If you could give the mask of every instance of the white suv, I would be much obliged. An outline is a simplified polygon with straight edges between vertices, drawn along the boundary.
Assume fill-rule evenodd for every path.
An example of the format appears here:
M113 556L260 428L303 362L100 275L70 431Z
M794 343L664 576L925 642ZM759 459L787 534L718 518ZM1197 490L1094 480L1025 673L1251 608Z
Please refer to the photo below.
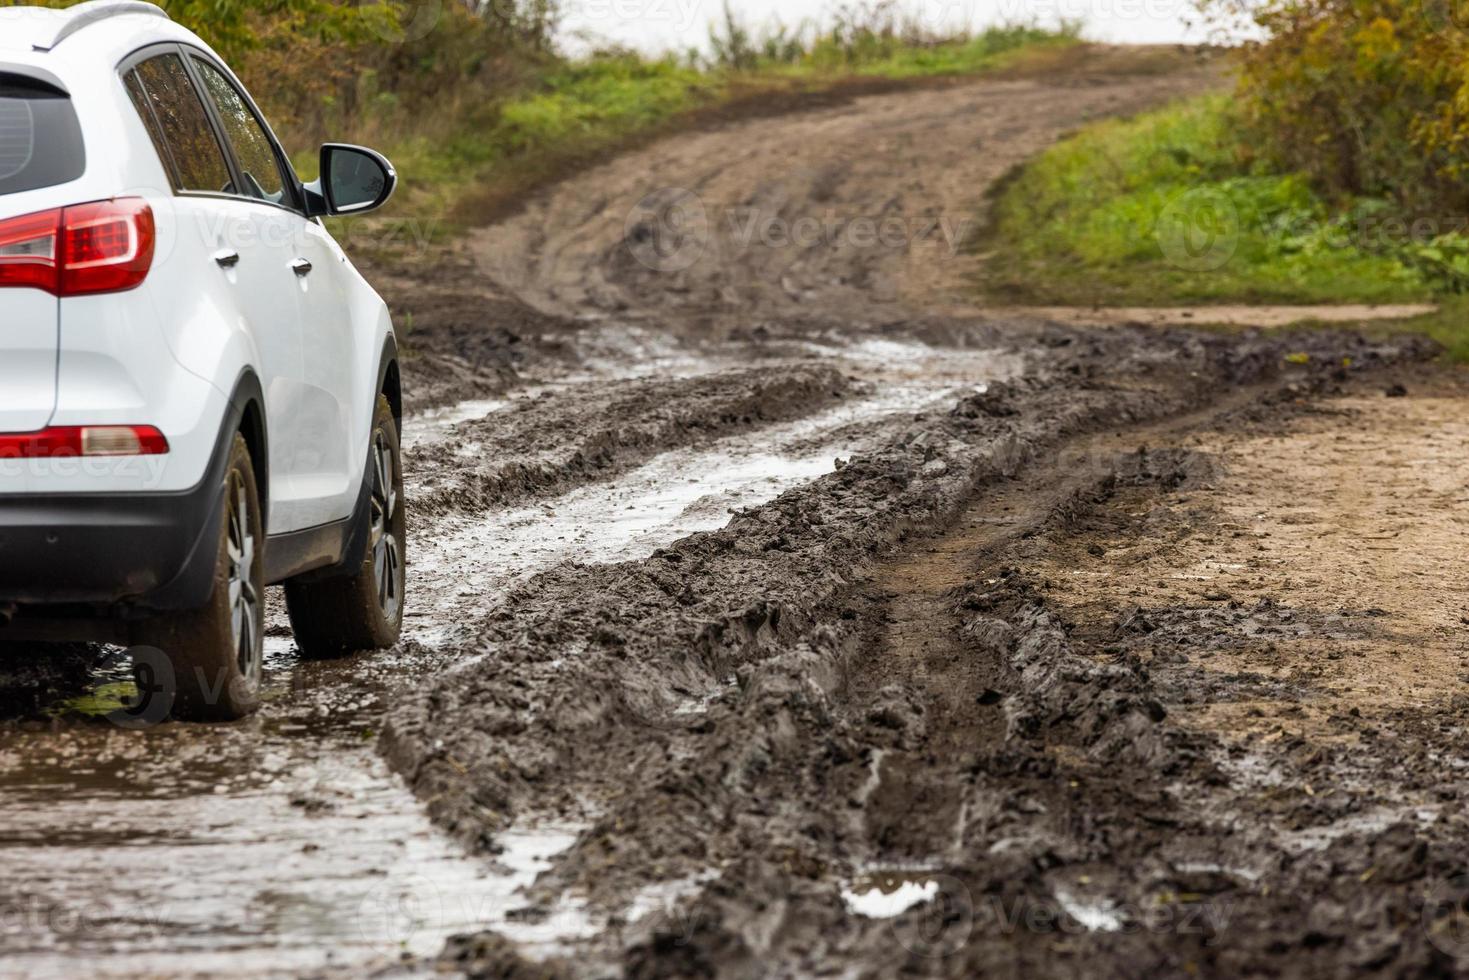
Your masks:
M332 143L321 149L321 180L303 185L244 87L210 48L154 5L133 0L100 0L65 9L0 8L0 641L77 640L143 645L155 655L135 656L141 677L178 717L231 719L256 708L263 650L264 586L283 582L297 644L306 656L326 656L395 643L403 615L405 514L398 437L402 405L396 346L388 309L321 224L322 216L366 212L385 203L397 179L387 160L370 150Z

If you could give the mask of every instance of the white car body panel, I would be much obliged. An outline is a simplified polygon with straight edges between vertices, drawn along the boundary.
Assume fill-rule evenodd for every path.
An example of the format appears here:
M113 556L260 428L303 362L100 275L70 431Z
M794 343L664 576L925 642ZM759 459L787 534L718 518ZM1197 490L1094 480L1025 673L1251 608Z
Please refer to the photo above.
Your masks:
M11 289L4 302L0 328L4 333L3 352L0 356L0 432L18 432L40 429L48 424L55 407L58 351L58 299L41 289Z
M0 66L36 67L60 80L70 93L87 151L86 174L67 184L0 196L0 220L69 205L126 196L146 198L153 210L158 233L154 261L145 284L128 292L60 299L35 289L0 288L0 434L26 432L52 425L144 424L157 426L170 442L167 456L77 460L11 460L0 466L0 494L168 492L194 487L205 472L233 391L243 372L254 371L264 392L269 454L267 533L273 536L343 520L352 514L363 480L381 356L393 333L386 307L320 223L290 209L238 196L176 194L117 68L138 50L159 43L182 43L219 58L188 30L160 17L126 13L82 29L47 53L31 47L58 23L62 12L32 8L0 8ZM239 265L222 269L213 256L224 249L239 252ZM311 262L311 274L299 278L290 266L299 258Z

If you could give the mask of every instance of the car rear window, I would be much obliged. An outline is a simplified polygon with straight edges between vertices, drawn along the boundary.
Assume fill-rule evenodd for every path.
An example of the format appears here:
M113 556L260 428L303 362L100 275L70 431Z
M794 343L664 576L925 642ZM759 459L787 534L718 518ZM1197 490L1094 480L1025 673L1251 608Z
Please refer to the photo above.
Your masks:
M20 75L0 73L0 196L63 184L80 178L85 170L85 153L80 126L69 97L44 83Z

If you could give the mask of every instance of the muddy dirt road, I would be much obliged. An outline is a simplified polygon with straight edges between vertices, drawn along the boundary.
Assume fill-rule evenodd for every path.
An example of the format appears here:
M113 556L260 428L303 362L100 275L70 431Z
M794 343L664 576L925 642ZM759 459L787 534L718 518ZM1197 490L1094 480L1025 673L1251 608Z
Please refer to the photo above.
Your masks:
M982 258L962 247L994 179L1069 128L1212 84L1218 73L1191 53L1087 51L1040 73L841 99L671 138L559 184L463 245L375 269L408 332L411 611L400 647L329 664L299 662L279 609L272 618L266 709L239 726L122 728L107 719L127 671L118 651L75 650L6 661L0 729L0 974L111 975L634 977L1440 974L1469 971L1469 639L1463 563L1469 541L1469 382L1415 339L1369 340L1350 327L1299 333L1090 326L973 308L964 284Z

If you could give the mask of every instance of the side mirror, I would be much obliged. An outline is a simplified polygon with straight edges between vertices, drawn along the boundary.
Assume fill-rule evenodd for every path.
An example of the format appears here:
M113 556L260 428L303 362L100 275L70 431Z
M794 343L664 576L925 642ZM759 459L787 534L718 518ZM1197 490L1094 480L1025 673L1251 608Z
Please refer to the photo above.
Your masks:
M327 143L320 150L320 178L306 186L309 213L312 217L360 214L379 208L387 202L396 188L397 175L390 162L382 155L371 149L352 145Z

